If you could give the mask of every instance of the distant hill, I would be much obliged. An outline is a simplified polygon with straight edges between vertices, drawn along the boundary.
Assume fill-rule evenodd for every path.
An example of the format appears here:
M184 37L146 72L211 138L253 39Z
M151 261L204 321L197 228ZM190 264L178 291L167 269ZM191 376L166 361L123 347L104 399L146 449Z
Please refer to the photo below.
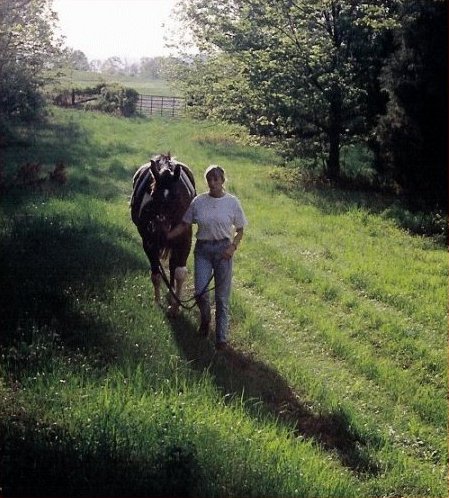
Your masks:
M114 83L119 83L126 87L133 88L142 94L158 95L165 96L179 96L180 92L176 90L171 83L166 80L159 79L155 80L150 79L140 76L133 76L121 74L116 74L100 73L88 71L73 70L67 69L63 73L58 80L59 84L55 85L61 90L67 88L79 88L93 86L101 82Z

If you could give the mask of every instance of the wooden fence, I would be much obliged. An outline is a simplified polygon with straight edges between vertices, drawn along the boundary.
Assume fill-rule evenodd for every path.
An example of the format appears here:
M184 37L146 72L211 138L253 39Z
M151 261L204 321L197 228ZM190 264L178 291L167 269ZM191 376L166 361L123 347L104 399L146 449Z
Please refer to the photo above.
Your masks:
M179 117L185 114L185 99L179 97L147 95L139 94L139 99L136 106L136 111L148 115L157 115L175 117Z

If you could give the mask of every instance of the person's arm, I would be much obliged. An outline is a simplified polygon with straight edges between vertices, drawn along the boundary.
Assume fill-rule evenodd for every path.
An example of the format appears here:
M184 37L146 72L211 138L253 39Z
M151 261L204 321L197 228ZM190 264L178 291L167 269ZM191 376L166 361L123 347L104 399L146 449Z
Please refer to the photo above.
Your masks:
M232 242L231 243L225 251L223 255L224 259L231 259L236 250L242 239L244 230L243 227L237 229Z
M235 251L243 238L244 229L243 227L241 228L236 229L236 233L234 237L233 242L230 244L235 246Z
M177 225L171 230L166 234L167 240L171 240L179 236L185 232L191 225L188 223L183 221Z

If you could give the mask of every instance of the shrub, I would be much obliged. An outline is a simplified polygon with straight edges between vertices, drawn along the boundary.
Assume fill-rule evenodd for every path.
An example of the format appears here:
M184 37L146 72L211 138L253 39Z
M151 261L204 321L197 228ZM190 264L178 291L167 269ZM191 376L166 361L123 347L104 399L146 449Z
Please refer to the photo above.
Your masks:
M117 84L109 84L101 83L93 87L88 87L80 89L75 89L71 91L65 90L54 97L53 102L57 105L65 107L73 105L82 105L89 110L98 110L106 113L128 117L136 114L137 103L140 94L135 90L131 88L126 88ZM83 102L81 98L94 97L94 99L91 98L87 101ZM81 97L80 101L76 102L76 96Z
M109 113L128 117L136 114L136 107L139 95L136 90L129 88L125 88L119 85L114 84L110 85L104 85L100 91L100 98L91 107L91 108L100 110Z

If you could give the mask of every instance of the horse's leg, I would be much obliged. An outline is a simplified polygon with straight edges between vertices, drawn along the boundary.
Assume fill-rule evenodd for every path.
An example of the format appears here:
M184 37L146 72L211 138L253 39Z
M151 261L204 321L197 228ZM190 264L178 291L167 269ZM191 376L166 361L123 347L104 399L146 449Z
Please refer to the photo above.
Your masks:
M191 241L191 231L179 240L176 245L172 247L172 252L169 263L170 273L170 283L177 298L181 300L183 287L187 276L188 271L186 265L187 259L190 251ZM170 311L175 315L179 313L180 303L172 296L170 296Z
M177 316L179 313L179 309L180 305L176 298L181 299L181 294L183 283L186 277L187 273L187 268L184 266L182 267L177 264L175 251L173 251L169 261L170 281L170 285L172 292L171 291L169 295L169 313L173 316ZM172 291L175 294L173 296Z
M143 241L143 247L146 254L149 260L151 268L150 271L150 277L153 285L154 293L154 301L159 305L161 305L161 292L160 290L162 277L160 273L158 263L159 263L158 254L154 251L153 246L150 241L149 241L144 238Z
M187 276L188 271L186 266L177 266L175 270L174 281L175 279L175 292L178 298L181 299L182 295L183 286Z
M150 270L151 276L151 280L153 285L154 291L154 298L155 302L159 305L161 305L161 294L160 290L162 277L158 269L156 272Z

